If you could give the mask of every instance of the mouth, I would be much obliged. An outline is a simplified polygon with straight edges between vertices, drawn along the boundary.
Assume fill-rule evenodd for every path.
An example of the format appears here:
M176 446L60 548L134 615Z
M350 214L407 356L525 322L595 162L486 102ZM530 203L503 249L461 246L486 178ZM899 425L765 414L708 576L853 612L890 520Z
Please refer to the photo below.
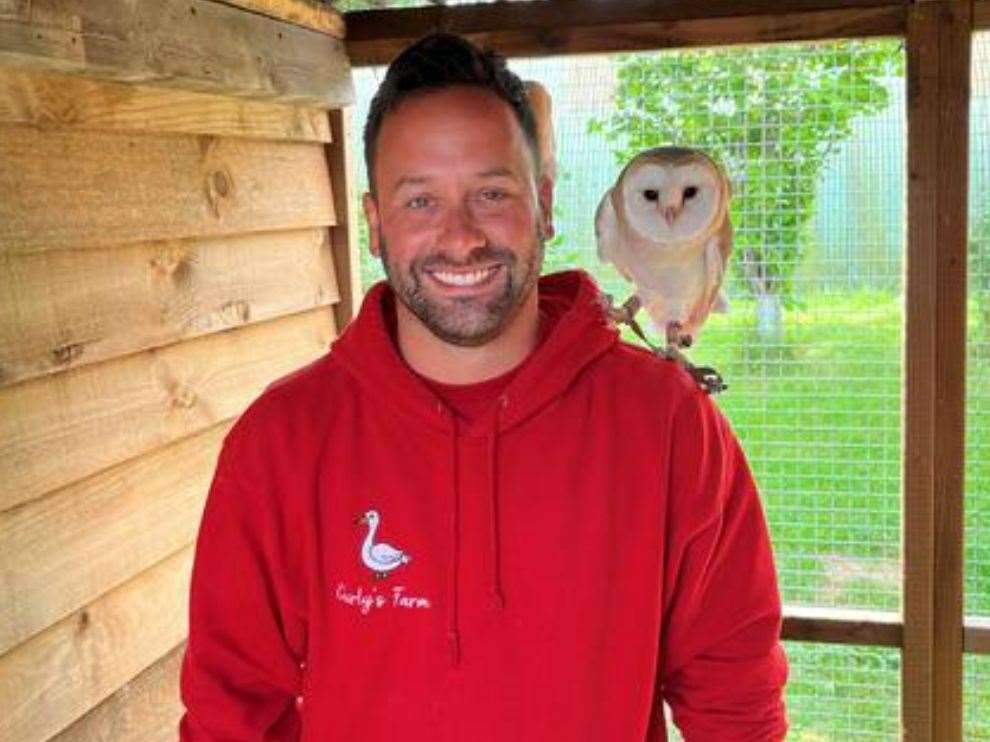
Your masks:
M498 264L490 266L468 270L459 269L455 270L446 268L429 270L425 271L433 283L445 290L461 292L471 291L487 287L492 284L503 269L502 265Z

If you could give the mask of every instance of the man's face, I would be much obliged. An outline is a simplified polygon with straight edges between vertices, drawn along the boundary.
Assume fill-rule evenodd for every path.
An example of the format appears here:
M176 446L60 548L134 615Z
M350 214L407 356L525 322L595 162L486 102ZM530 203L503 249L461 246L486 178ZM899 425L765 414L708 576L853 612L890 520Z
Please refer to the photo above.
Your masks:
M390 283L400 300L436 337L455 345L481 345L499 335L531 293L542 268L544 238L550 237L550 181L535 183L535 164L524 134L509 105L490 92L467 86L458 86L412 96L384 117L377 140L374 173L377 196L364 195L364 207L370 230L370 250L381 258Z

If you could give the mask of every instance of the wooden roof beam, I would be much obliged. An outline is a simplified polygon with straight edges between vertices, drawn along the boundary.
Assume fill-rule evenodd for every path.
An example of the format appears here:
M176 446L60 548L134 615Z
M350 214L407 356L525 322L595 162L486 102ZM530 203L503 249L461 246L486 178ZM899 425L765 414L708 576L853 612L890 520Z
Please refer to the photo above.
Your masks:
M701 4L695 0L629 0L607 4L596 0L543 0L539 1L352 12L346 14L348 55L354 65L386 64L408 43L433 31L443 30L464 35L479 43L495 47L509 56L528 56L625 51L676 47L806 40L823 38L901 35L905 32L908 0L710 0Z

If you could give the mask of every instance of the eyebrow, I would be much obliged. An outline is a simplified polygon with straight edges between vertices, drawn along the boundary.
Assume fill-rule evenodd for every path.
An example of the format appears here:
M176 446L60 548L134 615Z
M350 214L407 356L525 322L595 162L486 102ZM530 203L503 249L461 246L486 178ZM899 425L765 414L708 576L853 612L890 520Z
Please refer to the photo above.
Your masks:
M407 175L399 178L391 190L397 193L402 187L423 185L434 179L430 176ZM508 167L500 166L476 173L475 177L484 178L506 177L512 179L517 179L515 172Z

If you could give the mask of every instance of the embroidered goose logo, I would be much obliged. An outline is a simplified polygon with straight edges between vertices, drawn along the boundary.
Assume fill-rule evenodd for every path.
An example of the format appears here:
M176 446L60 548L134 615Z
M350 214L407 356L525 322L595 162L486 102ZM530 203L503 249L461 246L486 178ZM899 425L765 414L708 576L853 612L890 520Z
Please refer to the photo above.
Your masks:
M376 510L370 509L355 522L368 525L368 531L361 548L361 557L364 564L375 573L377 579L383 579L393 570L402 565L411 561L411 556L386 543L373 543L380 521L380 515Z

